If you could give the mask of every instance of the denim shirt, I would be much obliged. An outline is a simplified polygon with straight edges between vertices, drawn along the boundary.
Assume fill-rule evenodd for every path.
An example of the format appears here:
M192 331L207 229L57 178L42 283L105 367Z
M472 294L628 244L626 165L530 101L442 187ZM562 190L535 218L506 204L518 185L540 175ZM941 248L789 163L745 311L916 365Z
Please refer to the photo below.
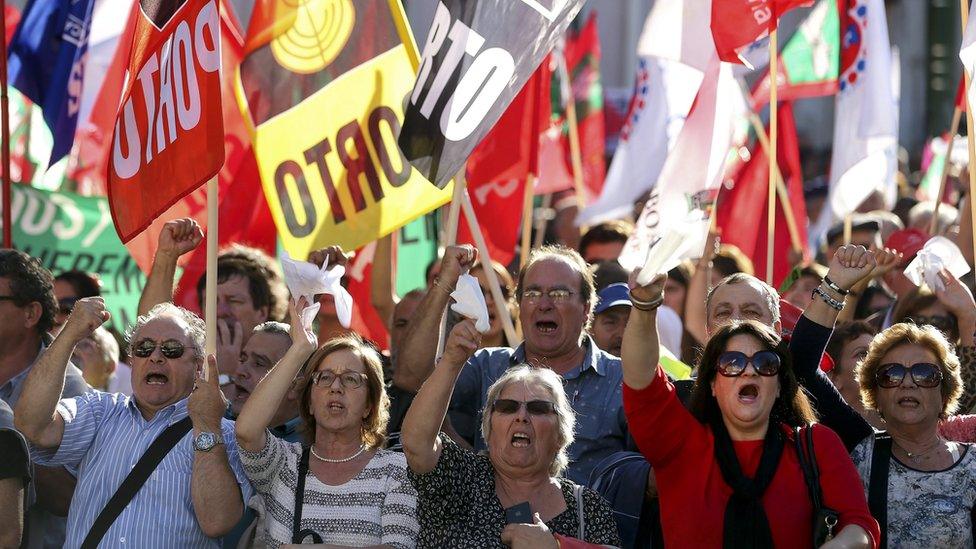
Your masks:
M588 335L584 339L585 357L582 364L563 375L565 393L576 415L575 442L567 449L570 460L565 476L574 482L585 486L592 469L610 454L627 448L628 432L622 404L622 372L620 359L599 349ZM478 450L487 449L480 431L481 413L484 408L488 389L510 367L525 363L524 344L516 348L487 348L478 350L463 367L455 387L450 408L450 419L455 430Z

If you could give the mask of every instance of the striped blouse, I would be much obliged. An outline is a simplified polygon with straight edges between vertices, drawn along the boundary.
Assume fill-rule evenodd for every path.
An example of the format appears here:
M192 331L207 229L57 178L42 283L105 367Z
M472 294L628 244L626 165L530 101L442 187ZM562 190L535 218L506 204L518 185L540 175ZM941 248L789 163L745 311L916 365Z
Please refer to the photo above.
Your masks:
M384 544L398 548L413 549L420 529L416 516L417 494L407 475L406 463L404 454L380 449L362 471L350 481L338 486L325 485L310 472L306 478L301 530L311 529L323 538L324 543L357 547ZM240 448L240 457L246 474L263 499L264 509L257 538L272 549L291 542L298 466L302 451L302 444L290 443L267 434L265 447L258 453L252 453Z

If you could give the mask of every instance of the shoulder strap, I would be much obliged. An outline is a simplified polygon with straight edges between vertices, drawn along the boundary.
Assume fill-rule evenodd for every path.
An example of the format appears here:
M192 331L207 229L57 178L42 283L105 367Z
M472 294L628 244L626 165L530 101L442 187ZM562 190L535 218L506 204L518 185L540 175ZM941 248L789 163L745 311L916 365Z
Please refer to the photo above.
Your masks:
M161 461L172 449L192 428L192 422L189 415L178 422L167 427L150 445L96 518L81 546L82 549L95 549L107 531L125 508L142 487Z
M304 499L305 484L309 469L310 447L303 447L302 454L298 466L298 475L295 494L294 511L293 510L292 541L293 544L302 544L306 537L311 536L313 543L319 544L323 543L323 538L317 533L311 529L301 530L301 522Z
M886 433L877 433L875 438L871 461L871 466L868 493L868 502L871 513L879 523L881 534L879 549L887 546L886 532L887 524L888 481L892 448L892 437Z
M816 462L812 459L813 453L812 429L809 427L794 427L793 431L794 435L794 442L799 464L801 468L811 501L814 509L818 509L821 505L822 498L819 483L819 472L816 468Z
M581 541L585 541L585 517L583 505L583 485L576 485L574 488L574 496L576 501L579 527L577 539Z

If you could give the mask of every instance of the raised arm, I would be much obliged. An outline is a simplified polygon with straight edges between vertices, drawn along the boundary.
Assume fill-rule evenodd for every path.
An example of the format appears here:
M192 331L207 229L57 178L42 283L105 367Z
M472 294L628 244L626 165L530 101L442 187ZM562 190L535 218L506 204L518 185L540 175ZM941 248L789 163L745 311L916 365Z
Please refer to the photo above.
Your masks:
M401 440L409 467L414 473L425 474L434 469L440 457L441 445L438 435L445 418L457 378L469 357L480 347L481 334L476 330L474 320L466 319L456 325L449 336L444 352L433 371L416 396L403 422L401 433Z
M877 264L874 253L870 252L864 246L848 244L839 248L830 261L829 269L824 281L819 285L819 290L827 294L831 299L844 304L852 288L864 279L870 279L871 274ZM818 293L803 313L808 319L822 326L832 329L841 311L832 306ZM852 307L855 300L848 300L847 303ZM828 281L833 283L839 290L829 285Z
M411 320L395 365L393 383L402 389L413 392L418 391L433 369L438 342L440 321L450 300L450 294L454 289L460 274L470 267L477 258L477 251L469 245L448 247L444 254L438 281L426 294L418 308L415 317Z
M640 268L631 273L629 284L634 305L631 309L629 320L624 332L621 353L624 383L632 389L639 390L646 388L656 377L660 353L660 346L656 323L656 313L663 300L663 291L667 276L662 274L655 277L648 285L641 286L636 283Z
M292 344L286 353L258 384L246 402L236 421L236 437L240 447L252 453L258 453L266 445L267 430L280 403L287 393L305 361L317 348L317 338L311 330L304 327L297 311L307 305L305 298L300 298L298 306L292 301L289 305Z
M179 257L195 249L203 240L203 231L194 219L188 218L181 218L165 223L159 236L157 249L153 261L153 265L140 298L138 306L138 315L145 315L153 306L166 302L172 302L175 283L175 273Z
M378 240L375 251L372 267L370 299L372 305L389 329L392 320L394 308L399 298L395 294L393 267L393 239L396 233L392 233Z
M711 270L709 266L716 253L717 242L719 237L718 233L710 233L702 257L697 263L695 271L689 283L685 303L684 328L693 336L695 344L704 345L708 338L706 330L707 320L707 314L705 302L708 291L709 278Z
M875 265L869 275L862 278L851 287L850 292L846 297L844 309L838 315L836 320L839 322L854 320L858 300L867 288L871 281L880 279L889 272L896 268L901 262L903 258L903 254L888 248L873 251L875 259Z
M25 380L20 398L17 403L14 414L16 428L33 444L42 448L56 448L60 445L64 430L64 422L60 415L54 412L63 390L67 365L76 344L89 336L111 316L106 312L103 297L82 298L76 303L62 331L49 347L39 358Z
M974 337L976 330L976 303L969 289L958 279L945 269L938 273L945 289L935 291L937 298L956 319L959 333L959 341L955 352L961 364L961 374L963 381L963 394L959 403L959 413L970 413L976 405L976 351Z

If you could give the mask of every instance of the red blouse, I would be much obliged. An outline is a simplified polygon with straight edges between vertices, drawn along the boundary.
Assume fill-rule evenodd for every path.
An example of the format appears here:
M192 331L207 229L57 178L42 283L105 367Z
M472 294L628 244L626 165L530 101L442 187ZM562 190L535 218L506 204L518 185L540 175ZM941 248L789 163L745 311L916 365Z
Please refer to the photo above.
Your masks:
M654 381L645 389L638 391L624 385L623 400L630 431L641 451L655 470L658 487L665 545L675 547L722 547L725 506L733 491L723 478L714 454L714 440L710 429L695 419L679 400L673 386L659 367ZM880 534L878 523L870 514L859 475L838 436L826 426L814 425L813 437L825 506L839 513L840 517L835 533L850 524L859 525L870 534L876 548ZM775 547L811 547L813 509L794 447L792 431L784 426L788 433L787 442L774 478L762 497ZM751 478L757 470L763 447L763 441L732 441L744 475Z

